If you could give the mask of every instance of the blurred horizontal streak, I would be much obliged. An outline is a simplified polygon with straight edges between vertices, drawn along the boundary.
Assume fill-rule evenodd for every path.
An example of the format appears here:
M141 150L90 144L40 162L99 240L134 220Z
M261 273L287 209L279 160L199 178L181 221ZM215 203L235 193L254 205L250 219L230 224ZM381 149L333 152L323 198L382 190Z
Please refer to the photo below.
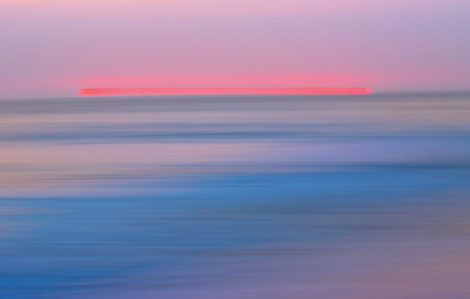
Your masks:
M163 143L196 141L203 142L223 142L234 140L241 142L265 141L276 142L280 140L294 142L309 141L336 141L401 138L428 140L439 139L451 141L456 138L469 139L470 135L470 127L459 125L421 126L415 125L413 129L409 126L405 128L370 127L365 123L357 123L353 122L333 124L318 122L314 122L309 126L296 123L287 123L282 124L270 123L245 123L215 122L209 123L193 123L183 124L161 123L130 123L126 124L112 123L61 123L60 125L52 123L39 123L32 125L10 125L8 129L0 130L0 142L36 142L45 143L49 142L72 143L119 143L124 139L142 143L155 142Z
M372 89L365 87L316 87L278 88L269 87L271 88L100 88L82 89L78 91L78 95L86 96L139 95L361 95L372 94Z

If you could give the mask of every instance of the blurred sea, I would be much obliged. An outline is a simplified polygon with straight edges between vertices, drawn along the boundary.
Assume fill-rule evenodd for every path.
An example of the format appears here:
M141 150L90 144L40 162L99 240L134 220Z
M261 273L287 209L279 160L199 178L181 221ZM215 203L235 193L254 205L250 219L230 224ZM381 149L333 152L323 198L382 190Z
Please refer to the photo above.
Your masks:
M470 94L379 94L368 96L187 96L74 98L68 99L0 100L0 298L370 298L470 298Z

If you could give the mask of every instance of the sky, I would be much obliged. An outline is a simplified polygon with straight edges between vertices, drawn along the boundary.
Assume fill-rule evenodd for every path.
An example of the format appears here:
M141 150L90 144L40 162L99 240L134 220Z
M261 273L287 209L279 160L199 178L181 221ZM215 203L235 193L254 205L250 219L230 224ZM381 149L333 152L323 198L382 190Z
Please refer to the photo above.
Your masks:
M470 86L470 1L466 0L309 0L63 0L0 0L0 98L75 96L80 88L190 88L277 87L369 87L376 91L405 91L468 90Z

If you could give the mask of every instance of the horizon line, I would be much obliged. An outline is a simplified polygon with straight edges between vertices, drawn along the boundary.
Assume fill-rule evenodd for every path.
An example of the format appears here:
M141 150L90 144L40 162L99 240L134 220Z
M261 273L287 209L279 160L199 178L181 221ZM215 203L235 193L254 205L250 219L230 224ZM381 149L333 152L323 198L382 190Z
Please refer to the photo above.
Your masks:
M220 87L208 88L204 87L186 88L181 88L84 88L77 91L78 96L113 96L136 95L365 95L374 93L370 87Z

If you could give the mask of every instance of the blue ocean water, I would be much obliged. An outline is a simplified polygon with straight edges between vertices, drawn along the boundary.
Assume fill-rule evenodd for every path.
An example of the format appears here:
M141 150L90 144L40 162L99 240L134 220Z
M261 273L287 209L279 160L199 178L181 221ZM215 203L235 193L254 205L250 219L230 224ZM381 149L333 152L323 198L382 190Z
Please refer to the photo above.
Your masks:
M115 97L23 100L1 100L0 107L0 297L10 298L470 298L470 223L468 219L470 211L470 94L380 94L368 96L205 96Z

